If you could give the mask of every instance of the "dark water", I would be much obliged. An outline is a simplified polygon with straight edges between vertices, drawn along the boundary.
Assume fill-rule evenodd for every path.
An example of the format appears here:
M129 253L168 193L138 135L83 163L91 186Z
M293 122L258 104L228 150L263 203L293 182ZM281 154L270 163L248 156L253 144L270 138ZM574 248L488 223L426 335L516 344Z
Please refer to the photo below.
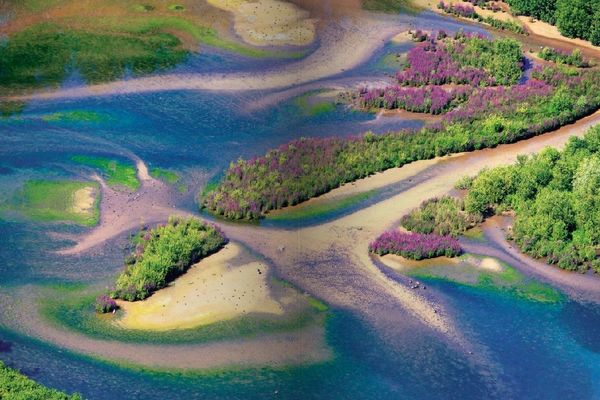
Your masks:
M451 350L441 338L419 332L402 332L402 326L390 328L392 334L374 330L366 322L343 310L334 310L327 324L327 339L335 354L333 362L281 370L262 369L195 375L178 375L138 372L98 362L0 328L0 359L47 385L69 391L77 391L92 399L265 399L484 399L488 398L559 399L600 399L600 307L568 301L558 304L535 303L497 291L492 292L444 282L432 282L428 285L446 300L466 338L485 350L484 364L473 363L468 355ZM420 124L401 120L385 126L365 124L375 117L339 107L330 112L314 116L303 115L291 99L263 110L248 112L246 105L268 93L231 94L199 92L171 92L70 100L30 102L20 116L0 121L0 198L7 199L26 179L77 176L81 172L67 160L74 154L98 154L126 158L134 154L150 165L179 171L190 190L180 206L195 211L194 193L218 174L234 159L262 154L268 149L302 136L352 135L371 129L377 132ZM95 282L109 278L120 266L123 255L118 252L98 252L75 257L59 257L52 252L68 243L48 233L72 232L84 229L31 222L0 220L0 285L72 281ZM175 71L219 71L228 72L282 66L286 60L254 61L210 51L190 59ZM383 75L394 72L381 61L388 53L408 51L408 46L389 45L380 50L370 61L340 77ZM102 116L99 121L44 121L44 115L75 110L92 112ZM417 26L443 28L450 32L461 27L456 22L427 13L413 19ZM64 86L82 83L75 73ZM110 248L121 248L123 237L112 241ZM402 188L395 187L378 196L390 196Z

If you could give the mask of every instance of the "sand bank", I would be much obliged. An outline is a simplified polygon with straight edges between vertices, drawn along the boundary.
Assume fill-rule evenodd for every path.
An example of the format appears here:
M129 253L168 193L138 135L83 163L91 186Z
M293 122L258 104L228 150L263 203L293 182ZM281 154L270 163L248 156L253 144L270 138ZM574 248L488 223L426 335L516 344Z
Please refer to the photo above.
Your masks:
M73 194L73 201L71 206L70 211L80 215L90 217L92 215L97 194L95 188L90 186L76 190Z
M277 0L259 0L255 1L239 0L207 0L209 4L232 13L234 17L234 30L246 42L256 46L278 45L308 45L314 41L316 32L315 20L310 18L308 12L291 3Z
M113 362L141 366L151 369L192 370L199 370L235 367L259 367L263 366L276 367L326 361L332 357L331 349L326 344L324 327L319 324L310 325L294 331L261 335L240 339L224 340L198 344L138 344L91 338L50 324L39 314L35 286L25 286L14 291L1 293L0 297L4 308L0 318L4 325L63 348Z
M115 322L124 329L160 330L185 329L231 319L253 313L281 315L285 312L282 304L271 294L269 282L270 270L269 266L251 255L237 243L229 243L225 248L194 265L184 274L167 287L158 291L146 300L135 302L118 301L119 305L124 312L124 316ZM281 299L289 301L294 299Z

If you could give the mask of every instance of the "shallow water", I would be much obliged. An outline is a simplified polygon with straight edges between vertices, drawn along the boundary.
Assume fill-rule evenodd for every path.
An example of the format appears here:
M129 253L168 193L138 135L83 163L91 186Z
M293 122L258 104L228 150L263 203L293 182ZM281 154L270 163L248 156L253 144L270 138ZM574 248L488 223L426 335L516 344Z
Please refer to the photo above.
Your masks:
M335 354L334 360L320 365L287 368L282 370L255 369L184 375L136 371L93 360L0 328L0 359L45 384L69 391L79 391L88 399L142 398L239 399L267 398L298 399L334 398L338 399L427 398L476 399L486 398L583 399L600 398L600 306L566 301L555 305L532 302L504 292L467 287L444 281L427 281L429 288L443 299L466 338L484 350L482 365L467 354L451 349L441 337L427 332L413 332L400 325L376 329L347 310L333 310L327 324L327 339ZM268 149L302 136L354 135L369 129L382 133L389 129L420 126L420 122L400 120L381 125L365 124L375 116L338 107L319 115L304 115L291 98L266 109L249 111L247 105L269 93L187 92L183 91L80 99L29 102L22 114L0 121L0 192L5 200L28 178L77 177L83 172L68 161L73 154L111 155L125 159L135 155L152 167L169 168L181 174L188 188L187 194L177 199L179 207L196 212L195 194L206 182L219 176L231 161L263 154ZM0 286L55 282L104 282L121 268L122 254L117 251L98 251L74 257L63 257L52 252L69 244L55 234L78 232L84 228L27 222L9 215L0 221ZM256 70L285 65L286 60L250 60L217 52L209 52L194 56L171 72L228 72ZM384 76L394 70L381 61L392 52L406 52L410 46L387 44L371 60L340 77ZM358 204L315 220L299 221L298 225L314 224L343 215L405 190L409 182L401 182ZM456 30L462 25L429 12L413 17L415 25ZM72 110L93 112L101 117L94 121L48 121L41 117ZM75 73L63 86L77 86L82 82ZM125 240L123 236L112 241L110 248L121 248Z

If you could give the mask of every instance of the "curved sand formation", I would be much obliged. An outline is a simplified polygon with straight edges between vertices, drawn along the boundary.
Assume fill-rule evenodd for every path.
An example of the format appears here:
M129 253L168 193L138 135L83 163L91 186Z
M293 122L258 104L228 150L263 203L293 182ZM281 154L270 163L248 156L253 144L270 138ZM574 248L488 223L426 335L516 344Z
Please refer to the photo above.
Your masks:
M277 69L261 73L247 72L227 74L169 74L145 77L81 87L67 88L54 91L36 93L28 95L10 97L11 100L78 98L94 96L124 95L138 93L183 90L241 91L285 88L313 81L341 73L358 65L366 59L389 38L409 27L398 20L378 18L366 16L356 17L349 16L339 21L332 21L320 34L320 47L304 59L287 64Z
M63 348L116 362L139 365L152 369L177 369L194 370L224 368L228 367L281 366L320 362L330 359L332 354L326 343L323 326L312 325L295 331L254 336L249 338L226 340L200 344L142 344L126 343L92 338L48 324L38 312L37 299L31 297L31 293L35 292L31 286L19 288L18 293L0 294L5 311L1 316L3 324L13 327L29 335L52 343Z
M466 251L492 255L497 258L508 263L526 274L535 276L537 278L559 287L573 298L600 303L600 281L597 276L566 271L533 258L523 253L516 247L505 239L506 229L511 223L511 218L505 217L494 217L485 221L482 227L485 235L492 243L479 243L467 241L461 244Z
M314 41L316 31L314 19L310 19L308 12L291 3L278 0L259 0L255 1L241 0L207 0L209 4L232 13L234 17L234 30L244 41L250 44L259 46L278 45L308 45Z
M167 287L158 291L146 300L134 302L117 301L125 315L114 323L126 329L160 330L185 329L227 320L254 313L281 315L285 312L283 304L295 301L291 292L288 298L275 299L269 287L269 266L251 255L237 243L229 243L225 248L194 265L184 274Z

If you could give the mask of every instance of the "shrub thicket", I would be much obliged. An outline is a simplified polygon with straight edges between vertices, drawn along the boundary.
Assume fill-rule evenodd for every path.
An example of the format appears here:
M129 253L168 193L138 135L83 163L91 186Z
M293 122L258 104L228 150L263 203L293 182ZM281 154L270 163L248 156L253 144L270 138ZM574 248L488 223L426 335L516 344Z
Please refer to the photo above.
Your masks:
M600 150L600 125L588 131L584 139L572 138L562 152L550 148L530 158L520 157L515 165L496 168L484 171L476 178L465 200L466 211L480 215L507 210L514 210L516 214L513 230L513 238L524 252L536 258L546 257L548 262L570 270L586 270L590 268L600 272L600 261L597 256L600 249Z
M119 298L130 301L141 300L151 295L153 291L162 288L175 278L185 272L190 266L206 256L220 249L227 241L218 227L203 222L194 218L184 219L172 216L167 223L150 230L142 230L136 237L136 246L134 251L126 261L126 268L117 279L116 287L112 294L112 298Z
M464 210L464 205L462 200L448 196L430 199L422 203L420 207L414 210L402 218L401 225L408 230L419 233L428 234L433 233L439 235L457 237L473 226L478 219L477 216L468 215Z

